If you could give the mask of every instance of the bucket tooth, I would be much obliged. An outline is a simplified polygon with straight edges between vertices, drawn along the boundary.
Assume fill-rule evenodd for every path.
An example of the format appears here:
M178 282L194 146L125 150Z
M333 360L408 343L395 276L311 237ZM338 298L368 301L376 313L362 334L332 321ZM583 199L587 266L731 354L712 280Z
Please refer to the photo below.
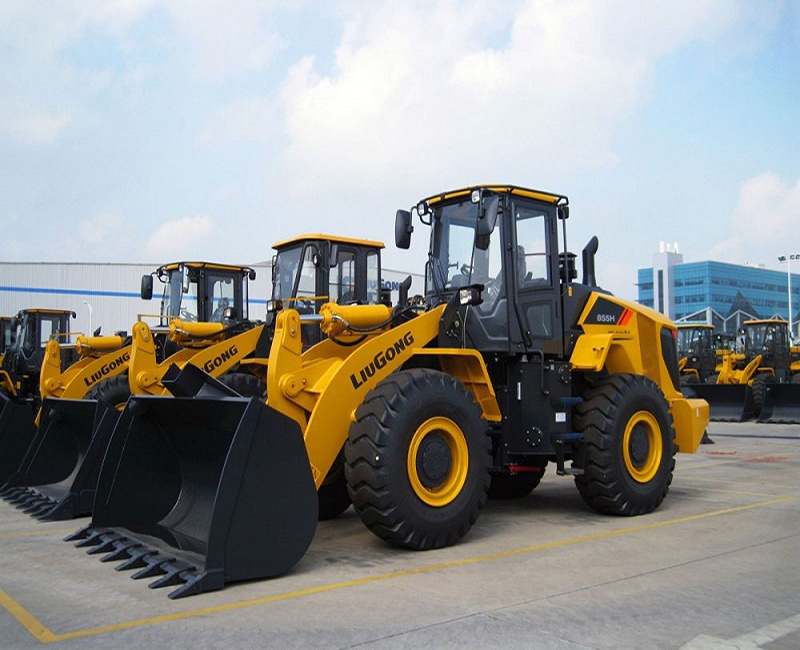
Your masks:
M41 510L43 507L48 508L51 506L51 500L44 496L35 494L31 494L29 499L26 502L25 507L19 506L17 507L27 514L33 515Z
M14 495L5 500L11 505L16 506L25 502L29 496L28 491L21 487Z
M113 535L105 535L99 543L95 545L87 551L87 554L94 555L106 554L115 550L117 542L121 540Z
M91 523L83 526L74 532L70 534L63 538L63 541L67 542L85 539L95 530Z
M163 576L148 584L149 588L154 589L181 584L183 584L193 577L196 572L195 567L184 562L178 561L168 561L160 565L160 570L164 572Z
M128 540L123 542L121 541L115 545L115 549L104 556L100 558L101 562L110 562L122 560L128 560L132 557L131 553L131 549L144 548L142 545L134 541Z
M46 521L49 514L52 511L56 504L52 499L46 499L35 511L31 512L31 516L42 521Z
M79 548L86 547L92 547L104 542L107 535L112 533L106 529L95 529L89 531L88 535L87 535L74 545Z
M130 570L146 566L147 562L146 558L154 553L152 550L141 544L138 544L128 549L128 559L114 568L118 571Z
M166 571L161 567L169 562L170 558L164 556L157 552L152 552L142 558L145 566L130 577L136 580L158 576L164 573Z

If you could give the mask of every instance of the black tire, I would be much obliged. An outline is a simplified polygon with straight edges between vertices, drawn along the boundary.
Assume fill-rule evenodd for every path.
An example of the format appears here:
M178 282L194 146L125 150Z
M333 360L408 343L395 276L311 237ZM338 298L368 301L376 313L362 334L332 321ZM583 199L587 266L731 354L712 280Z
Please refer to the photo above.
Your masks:
M261 399L266 402L267 388L264 380L248 372L229 372L217 378L223 384L235 391L240 395L244 397L256 397Z
M673 421L666 401L658 385L648 378L626 374L616 374L601 380L587 391L584 400L576 409L575 426L584 433L586 457L584 473L574 478L582 498L594 509L601 513L627 516L644 514L655 510L665 498L672 479L675 449Z
M546 470L547 460L541 460L541 466L537 471L527 472L509 473L493 472L491 475L491 483L488 492L489 499L498 499L505 500L521 498L530 494L539 484Z
M318 490L319 520L328 520L336 518L348 509L352 503L346 482L344 467L344 456L341 452L334 462Z
M490 441L481 412L473 397L460 382L445 373L428 369L412 369L394 373L371 391L356 411L356 420L351 426L345 448L345 474L353 505L363 522L375 534L392 545L417 550L439 548L456 543L473 525L486 501L490 480Z
M796 372L798 373L793 374L791 378L791 382L789 383L796 384L800 384L800 372Z
M119 375L101 380L86 394L86 399L102 400L112 405L119 411L123 410L128 399L131 395L127 372Z
M765 403L767 388L769 384L777 383L776 378L770 374L763 373L755 376L753 379L751 388L753 393L753 398L755 406L755 415L758 416L761 412Z

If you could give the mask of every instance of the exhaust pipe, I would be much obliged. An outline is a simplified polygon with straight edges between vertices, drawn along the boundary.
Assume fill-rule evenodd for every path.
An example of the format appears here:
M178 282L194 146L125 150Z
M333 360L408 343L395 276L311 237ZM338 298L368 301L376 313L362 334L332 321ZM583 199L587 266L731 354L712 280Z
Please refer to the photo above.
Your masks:
M593 236L584 248L582 252L582 258L583 274L582 283L588 286L597 287L595 272L595 256L599 246L599 241L597 237Z

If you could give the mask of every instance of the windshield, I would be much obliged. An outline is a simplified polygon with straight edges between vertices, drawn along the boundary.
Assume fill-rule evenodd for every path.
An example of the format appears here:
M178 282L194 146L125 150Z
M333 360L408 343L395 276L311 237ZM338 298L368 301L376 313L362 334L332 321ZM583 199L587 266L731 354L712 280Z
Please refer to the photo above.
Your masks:
M14 338L15 329L13 321L9 320L3 320L0 324L2 331L2 340L0 340L0 355L6 350L11 348Z
M164 295L162 299L161 314L167 317L178 317L186 321L197 321L198 307L198 278L195 270L187 267L181 267L170 270L168 280L165 286ZM184 274L188 274L188 292L184 294L183 290Z
M297 275L297 271L300 264L302 250L302 246L283 249L277 253L274 265L274 270L273 299L278 300L285 300L294 296L294 286Z
M747 326L746 333L746 347L748 351L754 351L767 348L773 345L781 346L786 344L784 336L784 330L780 325L774 324L760 324Z
M431 251L426 282L428 293L437 293L475 283L485 283L500 273L501 263L499 251L492 246L486 250L481 250L474 247L478 205L468 200L459 203L449 204L436 209L433 217Z
M693 352L699 351L705 344L704 336L708 330L704 328L684 328L682 327L678 329L678 348L679 354L684 355Z

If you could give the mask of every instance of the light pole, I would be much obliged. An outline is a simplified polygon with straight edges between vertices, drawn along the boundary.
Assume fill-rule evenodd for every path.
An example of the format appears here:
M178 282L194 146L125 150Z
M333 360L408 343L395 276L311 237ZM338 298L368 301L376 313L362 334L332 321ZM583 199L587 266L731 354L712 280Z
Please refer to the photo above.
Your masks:
M87 301L83 301L83 304L87 305L89 317L89 326L87 335L90 336L92 335L92 311L93 311L91 303Z
M791 289L791 260L800 260L800 254L791 254L787 256L779 256L778 258L780 262L787 262L788 303L789 310L788 317L788 323L790 339L794 339L792 318L793 320Z

